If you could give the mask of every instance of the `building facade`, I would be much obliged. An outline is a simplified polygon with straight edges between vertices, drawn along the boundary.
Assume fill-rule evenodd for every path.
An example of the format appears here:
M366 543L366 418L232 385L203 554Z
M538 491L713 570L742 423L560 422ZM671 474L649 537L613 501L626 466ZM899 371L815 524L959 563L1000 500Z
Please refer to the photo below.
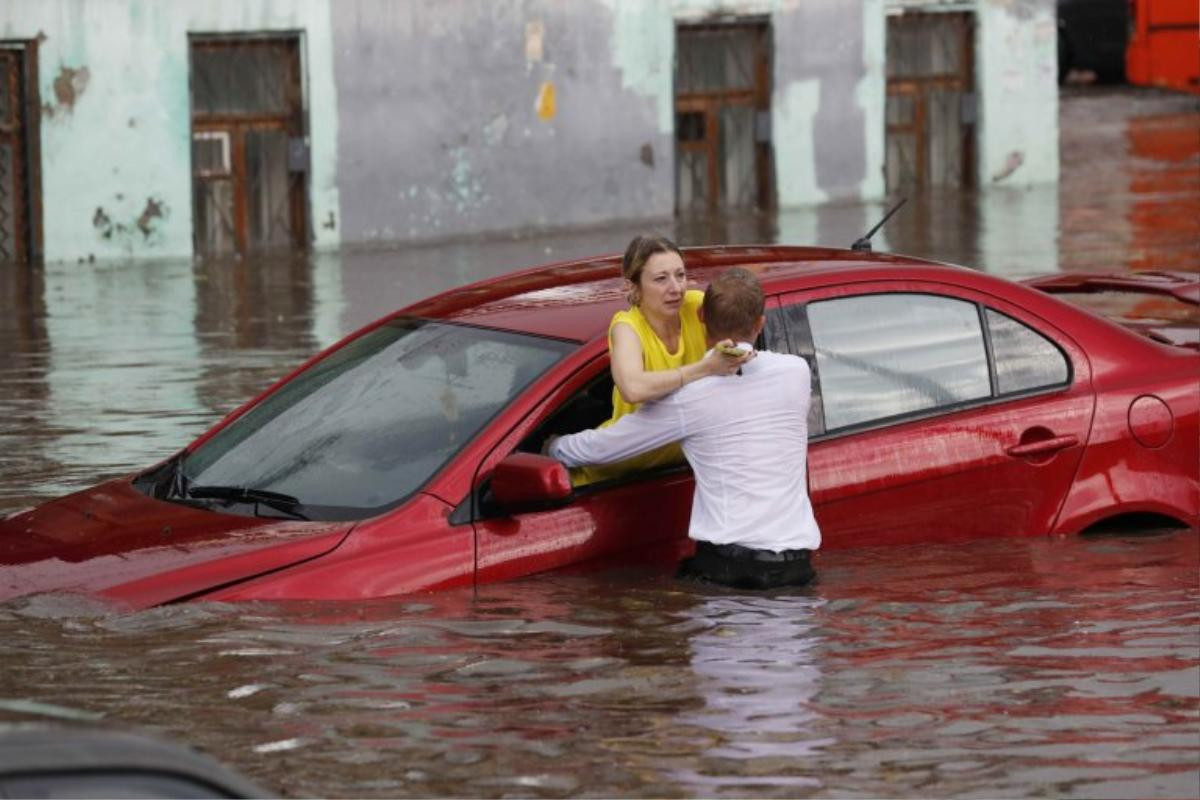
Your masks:
M0 261L185 258L292 249L332 249L751 209L781 209L852 199L871 200L941 185L971 189L1054 182L1058 174L1056 29L1050 0L263 0L11 0L0 7Z

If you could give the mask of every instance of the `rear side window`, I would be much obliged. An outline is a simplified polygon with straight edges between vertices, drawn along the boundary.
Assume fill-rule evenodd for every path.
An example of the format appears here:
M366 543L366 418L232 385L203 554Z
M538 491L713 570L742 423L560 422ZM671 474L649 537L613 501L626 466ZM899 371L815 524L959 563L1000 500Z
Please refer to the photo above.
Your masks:
M992 394L986 347L978 307L972 302L930 295L897 293L840 298L810 303L807 312L820 380L826 430L987 398Z
M998 394L1002 395L1065 384L1069 381L1070 372L1066 358L1056 345L1034 330L1006 315L989 308L986 313L996 371Z

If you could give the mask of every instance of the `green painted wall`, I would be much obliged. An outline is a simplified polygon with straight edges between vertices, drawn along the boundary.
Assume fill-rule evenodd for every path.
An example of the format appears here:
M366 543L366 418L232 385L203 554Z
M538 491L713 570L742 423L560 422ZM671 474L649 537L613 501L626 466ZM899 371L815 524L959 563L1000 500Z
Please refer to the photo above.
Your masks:
M1029 186L1058 181L1058 110L1056 5L1054 0L882 0L884 9L915 9L923 11L969 11L975 14L975 77L978 100L977 147L977 184L982 190L994 186Z
M39 39L44 252L49 261L191 257L192 221L188 71L188 33L301 32L311 159L309 181L311 232L316 247L425 240L481 233L668 218L674 211L674 29L679 22L741 18L768 19L774 40L771 132L778 203L784 209L846 199L883 198L886 14L901 7L974 11L979 90L978 169L980 187L1033 185L1058 179L1054 4L1047 0L576 0L259 0L9 0L0 6L0 39Z
M312 158L310 191L312 218L334 226L314 225L317 247L338 245L336 158L337 123L328 0L297 0L245 3L232 0L194 0L107 2L76 0L10 0L0 5L0 39L38 40L39 89L42 103L41 148L44 255L48 261L191 257L192 253L192 219L188 77L188 34L304 30L304 65Z
M995 185L1025 186L1058 181L1059 153L1056 13L1054 0L980 0L976 43L978 84L984 89L980 94L980 116L978 182L982 188Z

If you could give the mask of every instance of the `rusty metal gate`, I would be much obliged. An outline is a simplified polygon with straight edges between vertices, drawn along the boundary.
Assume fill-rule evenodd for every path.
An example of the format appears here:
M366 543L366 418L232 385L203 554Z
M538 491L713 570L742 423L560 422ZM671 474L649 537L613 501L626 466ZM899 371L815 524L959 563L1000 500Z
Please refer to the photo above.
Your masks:
M40 196L36 158L36 137L37 114L30 111L37 109L36 90L36 59L32 57L36 43L0 43L0 264L23 264L32 262L38 257Z
M969 188L975 185L975 131L977 114L974 87L973 15L968 12L906 12L889 15L887 30L886 180L889 190L909 190L937 186Z
M304 249L307 241L307 180L308 163L298 35L281 36L191 37L191 76L194 237L196 253L206 257L257 252Z
M770 28L766 23L683 25L678 27L675 79L676 143L676 207L678 213L771 207L773 199L770 134Z

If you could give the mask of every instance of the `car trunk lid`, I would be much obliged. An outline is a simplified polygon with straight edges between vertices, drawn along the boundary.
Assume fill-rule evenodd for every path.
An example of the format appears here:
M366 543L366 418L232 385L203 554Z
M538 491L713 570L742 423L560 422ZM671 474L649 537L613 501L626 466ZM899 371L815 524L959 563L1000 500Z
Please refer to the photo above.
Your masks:
M1024 281L1027 285L1092 311L1155 341L1200 351L1200 274L1166 271L1150 271L1115 274L1082 274L1068 273L1035 277Z

